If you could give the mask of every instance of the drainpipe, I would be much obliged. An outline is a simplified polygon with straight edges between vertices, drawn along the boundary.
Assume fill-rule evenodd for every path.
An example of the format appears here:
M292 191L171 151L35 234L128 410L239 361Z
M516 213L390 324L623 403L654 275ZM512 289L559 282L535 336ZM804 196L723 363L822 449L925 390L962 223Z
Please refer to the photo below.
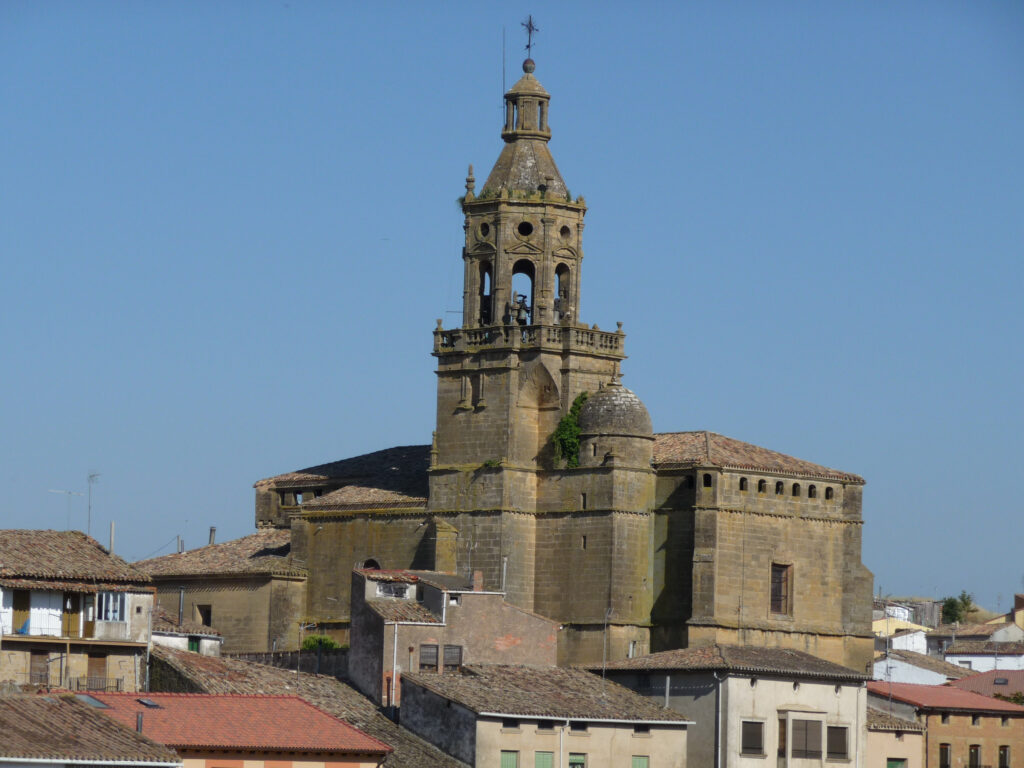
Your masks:
M393 721L397 722L396 713L395 697L397 666L397 651L398 623L394 622L393 649L393 659L391 680L390 693L391 717Z
M721 684L723 678L720 678L718 672L714 670L713 675L716 682L715 695L715 763L716 768L721 768Z
M179 587L179 599L178 622L179 630L183 622L184 600L185 588L183 585Z

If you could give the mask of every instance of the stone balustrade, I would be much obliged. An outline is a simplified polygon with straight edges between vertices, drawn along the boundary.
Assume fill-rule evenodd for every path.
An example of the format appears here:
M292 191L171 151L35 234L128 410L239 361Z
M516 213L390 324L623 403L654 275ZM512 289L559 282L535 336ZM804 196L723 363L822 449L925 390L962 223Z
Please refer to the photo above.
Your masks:
M624 357L624 335L620 322L618 331L609 332L587 327L552 325L500 325L478 328L434 329L434 354L439 357L446 354L489 349L525 349L534 348L562 352L593 353Z

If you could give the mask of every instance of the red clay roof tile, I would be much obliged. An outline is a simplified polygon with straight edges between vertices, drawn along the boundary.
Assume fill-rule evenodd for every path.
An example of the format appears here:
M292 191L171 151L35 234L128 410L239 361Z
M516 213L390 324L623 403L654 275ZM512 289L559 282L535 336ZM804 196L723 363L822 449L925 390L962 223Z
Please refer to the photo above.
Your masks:
M928 685L904 683L890 683L882 681L872 681L867 684L870 693L895 699L924 709L969 711L976 712L996 712L1024 716L1024 707L985 696L950 685Z

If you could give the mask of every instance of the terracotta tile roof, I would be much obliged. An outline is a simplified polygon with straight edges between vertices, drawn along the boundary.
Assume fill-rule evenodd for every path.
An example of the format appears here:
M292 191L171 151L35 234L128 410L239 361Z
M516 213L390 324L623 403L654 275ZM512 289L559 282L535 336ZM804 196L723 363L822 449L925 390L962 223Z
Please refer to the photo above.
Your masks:
M867 707L867 726L868 730L882 731L906 731L923 732L926 728L918 722L901 718L873 707Z
M75 761L96 761L100 763L128 762L182 765L182 761L168 748L134 732L102 715L98 710L68 696L15 695L0 697L0 757L7 761L30 760Z
M352 508L417 508L425 505L428 492L429 445L395 447L260 480L254 485L258 489L311 487L321 483L328 485L343 483L342 487L303 504L303 509L321 511Z
M112 555L95 540L80 531L67 531L9 529L0 531L0 578L39 578L63 581L76 580L88 580L110 582L132 582L149 585L149 577L116 555Z
M143 715L142 733L155 741L176 749L233 749L344 754L384 754L391 750L387 745L294 695L265 695L154 693L89 693L109 708L100 711L126 726L134 727L138 713ZM156 708L142 704L143 700L155 703Z
M825 479L860 484L865 482L860 476L805 461L758 446L707 431L655 433L653 462L657 468L707 466L758 471Z
M948 637L967 638L972 639L989 637L996 632L1008 626L1009 622L993 624L980 623L956 625L950 624L939 625L929 633L930 636L939 637Z
M293 565L290 559L290 529L266 528L248 536L219 544L210 545L182 553L176 553L134 563L136 567L154 577L206 575L232 575L237 574L306 576L305 570Z
M103 591L149 593L155 592L155 587L150 584L147 576L145 583L137 582L124 582L76 581L24 578L0 578L0 587L11 589L31 589L48 590L89 594Z
M806 678L858 681L867 680L869 676L800 651L789 649L731 645L711 645L707 646L672 650L611 662L605 668L611 671L669 670L726 670L734 672L757 674L776 674Z
M202 635L216 637L222 637L221 633L214 628L186 619L179 624L178 617L165 610L158 605L154 610L152 618L152 632L191 635Z
M869 692L873 694L907 703L919 708L933 710L953 710L979 712L997 712L1024 716L1024 707L985 696L950 685L927 685L904 683L891 683L880 681L872 681L867 684Z
M279 694L295 694L322 710L340 718L389 745L394 749L383 764L388 768L465 768L465 764L451 757L397 725L380 712L372 702L344 683L328 676L302 674L297 676L294 670L287 670L235 659L212 657L154 645L152 655L157 664L170 668L184 685L196 692L212 693Z
M992 670L985 672L971 675L949 683L951 685L964 690L972 691L981 695L993 697L997 694L1004 696L1010 696L1017 693L1024 693L1024 670Z
M630 722L643 721L664 721L689 722L683 715L659 706L651 700L624 687L581 669L516 665L468 665L459 674L409 673L403 674L403 685L410 681L476 712L561 719L598 719Z
M944 652L945 656L954 655L984 655L1019 656L1024 655L1024 642L1003 642L976 640L978 641L969 640L954 643L947 647Z
M887 652L889 658L907 663L916 667L937 673L951 679L957 679L972 675L972 671L939 658L907 650L891 649ZM884 659L887 655L883 653L879 658Z
M364 576L368 581L392 583L414 583L418 581L419 577L410 571L403 569L356 569L358 573Z
M380 616L387 622L409 622L439 624L441 623L440 617L436 616L424 606L416 601L395 599L391 600L381 599L379 600L367 600L367 607Z

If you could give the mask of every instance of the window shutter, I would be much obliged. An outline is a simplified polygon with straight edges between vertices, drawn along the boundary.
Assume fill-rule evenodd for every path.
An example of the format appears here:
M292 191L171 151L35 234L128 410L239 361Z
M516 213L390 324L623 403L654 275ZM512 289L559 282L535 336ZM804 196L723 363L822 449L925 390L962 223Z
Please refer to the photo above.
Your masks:
M438 645L420 645L420 657L419 666L421 670L426 669L436 670L438 665Z
M519 751L501 751L500 764L500 768L519 768Z
M444 666L446 669L457 668L462 665L462 646L452 645L444 645Z
M845 727L839 727L829 726L827 732L827 758L844 759L848 758L847 749L847 735L848 729Z
M742 721L741 742L741 753L746 754L763 754L763 723L751 721Z
M554 752L545 752L539 751L535 753L535 760L534 764L535 768L554 768Z
M631 768L649 768L649 756L632 756L632 763Z

